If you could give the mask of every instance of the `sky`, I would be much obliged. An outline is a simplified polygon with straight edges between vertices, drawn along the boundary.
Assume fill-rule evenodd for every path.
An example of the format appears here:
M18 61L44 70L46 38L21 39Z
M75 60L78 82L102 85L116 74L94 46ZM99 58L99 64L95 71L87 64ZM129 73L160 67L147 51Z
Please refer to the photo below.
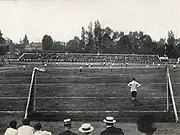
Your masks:
M2 32L4 37L7 37L11 39L15 42L19 42L20 38L22 39L26 33L30 42L40 42L45 34L50 35L54 40L59 41L67 41L71 39L75 36L80 36L81 32L81 27L84 26L86 30L91 20L93 22L97 20L101 23L102 27L108 26L115 31L124 31L126 32L131 31L140 30L147 34L150 34L153 40L158 40L162 37L167 37L167 31L172 30L176 37L180 37L180 0L0 0L0 29Z

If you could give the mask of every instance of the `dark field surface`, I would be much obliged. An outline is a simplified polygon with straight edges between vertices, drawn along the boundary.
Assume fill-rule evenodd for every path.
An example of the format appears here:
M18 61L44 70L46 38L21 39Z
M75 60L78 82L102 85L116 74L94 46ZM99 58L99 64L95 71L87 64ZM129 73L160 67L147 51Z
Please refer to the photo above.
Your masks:
M46 72L37 74L36 97L36 111L57 112L65 114L62 118L69 115L76 120L75 118L80 115L81 122L75 122L73 130L77 131L84 118L84 121L102 120L106 115L112 115L121 122L124 121L130 122L135 121L136 117L143 113L149 113L154 111L156 116L165 116L168 114L164 112L166 109L166 70L163 66L159 68L155 66L149 68L141 66L139 68L125 67L120 67L116 66L112 71L107 67L102 68L100 67L87 68L80 72L77 66L74 66L67 68L67 65L60 67L60 65L50 65L46 70ZM0 71L0 115L1 123L0 121L1 132L4 129L11 118L17 119L19 122L23 118L24 114L8 114L3 111L24 111L26 105L30 83L33 65L29 65L25 71L23 71L21 66ZM127 84L134 76L143 85L139 88L138 97L138 106L134 107L131 103L130 90L127 86ZM170 70L177 107L180 108L180 92L178 91L180 84L180 71L178 68L175 73ZM45 128L55 133L62 129L62 123L58 121L54 122L42 122ZM136 124L132 123L119 123L118 121L117 125L123 128L127 134L132 135L130 134L136 133ZM93 122L93 125L96 127L95 134L99 134L100 130L105 128L102 122ZM167 125L169 124L162 124L158 123L159 128L166 127L168 133L173 133L176 125L173 125L172 131ZM159 131L155 134L162 134L166 131Z

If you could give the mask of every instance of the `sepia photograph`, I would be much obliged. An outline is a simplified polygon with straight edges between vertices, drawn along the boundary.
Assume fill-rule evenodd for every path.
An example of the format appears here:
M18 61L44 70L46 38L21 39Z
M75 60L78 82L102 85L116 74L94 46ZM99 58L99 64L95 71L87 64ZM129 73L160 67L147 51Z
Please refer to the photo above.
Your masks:
M180 125L179 121L180 109L180 66L180 0L0 0L0 107L0 135L107 135L180 135Z

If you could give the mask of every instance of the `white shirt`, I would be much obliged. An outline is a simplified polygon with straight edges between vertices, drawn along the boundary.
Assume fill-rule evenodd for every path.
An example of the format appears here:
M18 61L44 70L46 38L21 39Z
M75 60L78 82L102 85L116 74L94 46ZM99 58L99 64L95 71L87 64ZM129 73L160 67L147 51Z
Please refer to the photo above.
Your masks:
M133 91L137 91L137 87L140 87L141 85L141 84L133 80L134 81L129 82L128 85L130 88L131 86L131 93Z
M27 125L22 125L24 126L19 127L17 131L18 133L18 135L33 135L34 131L34 127L33 129L32 127Z
M51 132L45 131L38 130L40 131L36 131L33 135L51 135Z
M176 65L173 65L173 68L176 68Z
M9 127L10 128L7 128L4 134L5 135L17 135L17 130L13 128Z

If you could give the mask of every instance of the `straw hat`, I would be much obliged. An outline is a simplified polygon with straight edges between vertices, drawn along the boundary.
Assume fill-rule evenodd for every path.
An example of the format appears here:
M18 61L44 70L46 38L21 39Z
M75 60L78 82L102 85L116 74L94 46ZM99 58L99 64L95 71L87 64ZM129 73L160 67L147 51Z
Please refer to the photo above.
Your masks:
M84 125L83 123L79 129L80 132L83 133L89 133L93 131L94 129L94 127L90 126L92 125L88 123L84 123Z
M72 124L71 123L71 119L64 119L63 123L64 121L64 125Z
M102 121L106 123L112 123L110 124L116 123L116 119L115 121L113 117L107 117Z

